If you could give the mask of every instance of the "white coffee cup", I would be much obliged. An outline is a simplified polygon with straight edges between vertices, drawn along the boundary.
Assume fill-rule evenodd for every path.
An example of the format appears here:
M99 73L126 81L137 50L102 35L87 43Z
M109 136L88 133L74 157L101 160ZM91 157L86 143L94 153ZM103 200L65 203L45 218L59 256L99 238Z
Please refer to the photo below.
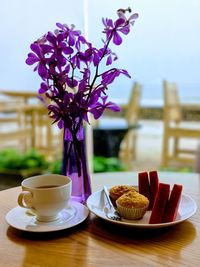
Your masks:
M31 209L36 215L37 220L47 222L57 220L59 216L59 212L67 206L69 199L71 195L72 186L72 182L70 178L66 176L54 174L47 174L41 175L31 177L26 179L22 181L21 185L22 187L22 191L18 197L18 204L24 208Z

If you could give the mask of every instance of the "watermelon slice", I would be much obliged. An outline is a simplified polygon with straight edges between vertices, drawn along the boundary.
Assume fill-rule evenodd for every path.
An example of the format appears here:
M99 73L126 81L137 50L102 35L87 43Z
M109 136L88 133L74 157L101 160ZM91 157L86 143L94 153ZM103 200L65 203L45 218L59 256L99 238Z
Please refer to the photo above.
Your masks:
M182 185L174 184L173 188L171 192L169 200L166 206L165 213L164 212L163 222L171 222L175 220L177 215L180 202L181 199L182 189L183 188Z
M150 189L150 200L149 209L151 210L153 206L155 199L158 189L159 184L159 180L157 171L150 171L149 173Z
M166 205L168 201L169 197L170 189L170 184L160 183L158 189L158 190L154 203L152 210L151 216L150 217L149 224L155 224L162 223L163 216L165 211Z
M145 196L150 200L150 189L149 182L148 173L146 172L140 172L142 173L138 173L138 179L139 193Z

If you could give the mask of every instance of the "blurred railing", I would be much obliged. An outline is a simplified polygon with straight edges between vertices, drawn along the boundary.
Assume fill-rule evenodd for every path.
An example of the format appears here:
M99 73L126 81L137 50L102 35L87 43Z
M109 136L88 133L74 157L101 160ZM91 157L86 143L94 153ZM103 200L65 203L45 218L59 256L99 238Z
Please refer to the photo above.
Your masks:
M139 119L152 120L163 120L163 107L159 106L155 107L145 106L140 106L139 117ZM182 116L184 120L189 121L200 121L200 104L194 103L196 104L182 104L181 106L182 112ZM108 116L108 115L111 117L119 117L119 116L123 117L126 111L127 107L127 105L123 105L125 104L121 105L121 111L116 113L108 110L105 111L105 115Z

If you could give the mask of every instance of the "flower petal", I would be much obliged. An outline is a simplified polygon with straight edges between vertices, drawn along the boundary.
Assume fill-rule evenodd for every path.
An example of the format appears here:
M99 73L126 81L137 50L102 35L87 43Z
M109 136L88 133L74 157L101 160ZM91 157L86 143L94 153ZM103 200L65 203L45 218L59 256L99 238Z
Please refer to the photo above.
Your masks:
M42 51L44 54L51 52L53 48L52 47L52 46L45 44L43 44L41 45Z
M42 82L39 90L38 93L41 94L45 93L49 88L48 88L47 84L43 82L43 84Z
M58 125L59 129L65 128L64 127L64 121L62 120L60 120L57 125Z
M106 62L106 65L111 65L112 63L112 57L113 56L109 55Z
M129 78L131 78L131 77L127 70L122 69L121 71L120 69L120 72Z
M34 54L33 53L29 53L28 56L28 58L26 60L26 64L31 65L32 65L39 61L38 57Z
M52 32L48 32L47 36L46 37L47 40L52 44L56 44L56 38Z
M137 13L132 14L129 18L129 22L131 20L134 20L138 18L139 16L139 14Z
M107 109L111 110L115 112L119 112L121 109L118 105L112 102L108 102L106 105L106 109Z
M122 43L122 39L120 35L116 32L115 31L113 38L113 43L116 45L120 45Z
M124 24L125 20L124 18L120 18L116 20L114 24L115 25L115 29L116 28Z
M98 107L100 108L94 108L90 110L90 113L92 113L94 117L94 119L96 119L97 120L100 116L101 118L101 114L102 115L104 111L104 107L102 106Z
M73 48L65 46L66 47L62 47L62 51L66 54L69 55L73 54L74 51Z
M33 43L33 44L30 45L31 50L39 56L40 56L40 48L38 44Z
M119 31L126 35L130 32L130 26L128 25L124 27L123 27L120 29L117 30Z
M43 64L39 63L38 68L38 73L42 78L46 78L47 72L47 71L45 67Z

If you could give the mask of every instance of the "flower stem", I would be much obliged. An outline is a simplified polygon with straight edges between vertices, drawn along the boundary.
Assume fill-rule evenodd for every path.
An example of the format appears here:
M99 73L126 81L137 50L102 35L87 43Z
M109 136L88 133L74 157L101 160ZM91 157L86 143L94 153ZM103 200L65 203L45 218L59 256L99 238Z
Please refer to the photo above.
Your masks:
M88 95L86 101L86 103L88 103L92 90L96 80L99 76L98 72L99 66L99 65L101 61L105 55L108 47L113 36L114 30L112 30L112 31L106 45L105 46L104 50L98 64L97 63L95 74L92 82L90 86L88 87L90 87Z

